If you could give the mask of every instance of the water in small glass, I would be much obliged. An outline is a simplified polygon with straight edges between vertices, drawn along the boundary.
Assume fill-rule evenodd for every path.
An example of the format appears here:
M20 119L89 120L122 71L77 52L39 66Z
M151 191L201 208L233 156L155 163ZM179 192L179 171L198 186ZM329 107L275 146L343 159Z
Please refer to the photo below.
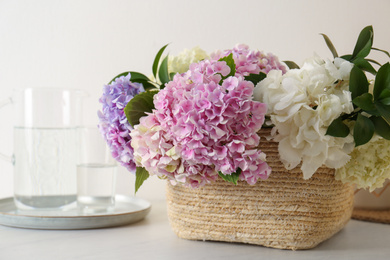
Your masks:
M115 196L114 196L116 176L117 166L114 164L104 164L91 163L87 164L81 164L77 166L77 177L78 193L77 200L78 206L83 213L99 213L108 212L114 209L115 205Z

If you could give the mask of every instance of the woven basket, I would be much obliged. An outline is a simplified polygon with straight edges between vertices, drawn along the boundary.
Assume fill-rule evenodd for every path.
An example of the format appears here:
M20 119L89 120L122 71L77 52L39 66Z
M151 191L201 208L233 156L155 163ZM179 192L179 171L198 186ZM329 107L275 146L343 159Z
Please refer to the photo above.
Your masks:
M199 189L186 188L180 185L174 186L168 183L167 188L167 199L168 215L172 229L181 238L193 240L205 240L246 243L266 246L275 248L296 250L312 248L333 235L343 228L350 219L353 207L353 188L334 179L334 170L322 166L309 180L304 180L301 171L297 168L290 171L286 171L279 159L277 143L263 139L261 143L260 149L267 154L267 162L272 169L272 174L266 181L260 181L252 186L240 181L236 187L236 185L220 180ZM259 135L269 134L268 130L262 130Z

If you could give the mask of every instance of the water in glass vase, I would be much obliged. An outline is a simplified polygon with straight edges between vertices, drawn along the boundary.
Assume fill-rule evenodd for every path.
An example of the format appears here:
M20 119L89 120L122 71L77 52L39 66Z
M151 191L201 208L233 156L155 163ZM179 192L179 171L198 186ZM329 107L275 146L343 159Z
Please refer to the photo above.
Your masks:
M76 135L75 128L33 128L15 127L14 132L15 158L14 177L15 203L19 209L66 209L66 206L76 201Z

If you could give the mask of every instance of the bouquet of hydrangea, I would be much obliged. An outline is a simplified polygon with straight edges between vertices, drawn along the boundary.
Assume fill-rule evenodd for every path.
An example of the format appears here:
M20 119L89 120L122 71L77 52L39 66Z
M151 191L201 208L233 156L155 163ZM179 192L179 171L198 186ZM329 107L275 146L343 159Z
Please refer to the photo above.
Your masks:
M334 60L322 59L316 56L305 61L301 68L291 61L280 62L276 56L251 49L245 45L238 45L232 49L220 51L209 54L197 47L191 50L186 50L177 56L162 56L167 46L160 49L154 61L151 78L132 70L116 76L104 89L100 101L104 107L99 113L101 132L111 148L112 154L121 164L136 175L136 191L151 174L168 180L173 184L179 183L196 188L221 178L236 184L238 180L253 184L273 173L267 162L267 155L258 148L261 138L258 133L262 127L272 127L271 138L278 142L279 157L286 169L301 168L304 178L308 180L322 165L336 169L336 179L356 184L360 187L373 189L382 185L385 179L390 178L390 64L381 65L367 57L371 50L381 51L390 56L388 52L373 47L373 28L369 26L362 30L352 54L339 57L328 36L322 35L333 54ZM375 76L375 80L367 80L366 72ZM372 65L380 67L378 71Z

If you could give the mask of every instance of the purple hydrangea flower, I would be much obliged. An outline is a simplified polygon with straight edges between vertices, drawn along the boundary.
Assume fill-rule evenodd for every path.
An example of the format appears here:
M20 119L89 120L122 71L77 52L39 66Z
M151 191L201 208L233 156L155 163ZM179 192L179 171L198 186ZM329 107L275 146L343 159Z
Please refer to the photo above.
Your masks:
M138 83L134 83L130 81L131 74L130 73L126 76L117 77L113 83L103 86L103 94L99 101L102 105L102 111L98 111L99 122L98 126L103 136L110 148L112 155L122 166L126 167L129 171L134 172L136 168L133 156L133 149L131 146L131 141L130 132L133 128L128 122L124 110L128 102L137 94L144 91L142 84Z

